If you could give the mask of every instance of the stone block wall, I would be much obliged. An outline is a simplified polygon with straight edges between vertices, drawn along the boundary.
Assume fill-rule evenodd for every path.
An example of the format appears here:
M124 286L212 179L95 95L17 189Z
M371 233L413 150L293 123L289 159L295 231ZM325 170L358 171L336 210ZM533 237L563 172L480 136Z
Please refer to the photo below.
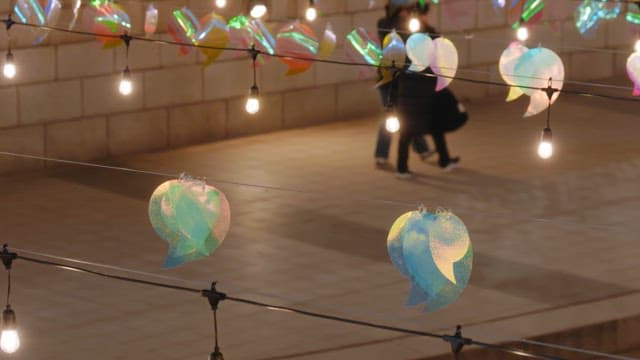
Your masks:
M285 76L286 66L272 58L257 70L263 105L259 114L252 116L245 114L243 102L251 84L250 60L245 56L225 52L220 59L208 67L203 66L204 57L196 50L185 56L178 56L178 47L137 41L132 42L128 62L132 72L135 89L131 96L123 97L117 91L117 82L126 62L123 47L103 50L96 41L81 35L51 32L43 44L33 46L33 31L15 25L11 30L11 43L19 73L13 81L0 77L0 150L76 160L91 160L137 152L151 151L202 142L372 115L382 110L372 79L363 79L354 67L317 63L306 73L291 77ZM624 63L632 48L634 41L623 19L603 23L593 36L586 38L578 34L572 19L572 11L549 10L545 16L554 25L544 24L532 29L531 47L538 44L554 49L563 55L568 79L581 81L610 77L624 72ZM497 71L497 61L502 51L514 37L506 12L493 10L490 0L446 0L432 11L432 23L456 44L460 54L460 77L500 81ZM320 18L312 25L320 35L326 21L330 22L338 37L338 47L332 58L344 60L343 44L345 35L358 25L374 31L377 19L383 14L382 0L377 0L372 7L370 0L318 0ZM301 16L308 2L304 0L270 0L268 25L274 34L284 23ZM168 0L154 2L160 13L159 29L164 30L171 10L187 5L200 17L213 9L213 0ZM506 93L506 88L471 84L456 80L451 86L461 98L471 99ZM146 1L141 0L117 0L130 14L134 26L133 33L141 35ZM0 157L0 173L45 165L40 161ZM221 12L227 18L246 10L247 1L229 0L229 7ZM71 17L71 0L63 0L64 7L59 26L66 27ZM9 10L9 1L0 1L0 11L4 19ZM9 41L5 34L0 34L0 49L3 54ZM569 8L577 6L574 1L554 0ZM587 48L605 48L618 52L591 51ZM165 32L158 37L170 39Z

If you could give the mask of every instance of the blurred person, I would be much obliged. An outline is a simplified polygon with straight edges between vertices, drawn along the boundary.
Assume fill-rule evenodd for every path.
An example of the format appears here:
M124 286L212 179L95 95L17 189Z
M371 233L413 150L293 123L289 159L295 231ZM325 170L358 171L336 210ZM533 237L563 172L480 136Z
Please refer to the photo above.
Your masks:
M379 19L377 24L379 40L383 43L385 38L394 28L405 42L409 36L408 27L408 22L412 11L414 11L418 5L416 1L404 0L390 0L385 6L385 17ZM387 164L392 138L392 134L387 131L385 127L385 119L383 118L378 129L376 145L374 155L377 166L382 166ZM391 96L393 80L384 76L379 69L379 81L377 85L383 106L386 108L391 101ZM416 153L420 155L421 159L425 160L436 152L430 150L426 141L423 136L417 136L410 140Z

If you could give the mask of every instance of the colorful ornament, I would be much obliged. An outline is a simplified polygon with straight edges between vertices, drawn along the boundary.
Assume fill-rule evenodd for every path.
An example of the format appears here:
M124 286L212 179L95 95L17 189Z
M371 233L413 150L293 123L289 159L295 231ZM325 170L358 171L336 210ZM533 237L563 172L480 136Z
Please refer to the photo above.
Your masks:
M534 116L549 107L549 98L544 90L537 90L547 88L551 79L551 86L556 89L562 90L565 75L564 66L560 57L554 51L541 47L532 49L528 49L521 44L514 42L504 51L500 59L499 66L500 73L507 84L512 85L507 101L513 100L524 94L531 96L529 107L523 117ZM552 95L551 103L555 102L560 94L559 90Z
M112 35L119 36L129 32L131 29L131 23L128 15L121 6L108 0L91 0L88 7L85 11L86 27L92 29L92 31L98 34L98 40L102 43L104 48L111 48L123 44L122 40L117 37L109 36L99 36L102 35Z
M313 31L308 25L296 21L287 25L280 30L276 37L276 53L291 57L279 57L280 61L289 66L286 75L295 75L303 72L311 68L314 59L316 59L319 49L319 43Z
M451 41L443 37L439 37L433 41L434 49L431 62L431 67L433 71L437 76L436 91L440 91L449 85L453 80L453 78L457 72L458 64L459 59L457 49Z
M191 44L196 44L199 27L199 23L197 19L190 9L183 7L182 9L178 9L173 11L168 23L168 32L176 42ZM181 55L186 55L191 52L191 47L187 46L180 46L179 50Z
M147 36L149 36L155 33L157 28L158 20L158 10L154 6L152 2L147 8L145 15L144 31Z
M207 66L217 59L222 53L229 42L229 34L226 22L220 15L211 12L200 20L199 30L194 44L208 47L210 48L199 48L202 54L206 56L207 60L205 61L204 66Z
M230 211L229 204L224 194L217 189L202 182L189 179L167 181L156 188L149 201L149 216L151 224L158 235L169 243L169 251L164 264L164 268L172 268L210 255L223 241L229 229L230 223Z
M577 9L575 15L575 23L578 30L581 34L584 34L590 30L595 29L600 21L603 19L612 19L617 17L620 13L622 4L618 1L612 2L614 1L609 2L605 0L584 0Z
M413 33L408 39L406 49L408 58L411 60L411 64L409 68L410 71L421 72L430 66L434 51L435 51L433 42L430 36L424 33Z
M633 96L640 96L640 53L636 51L636 52L632 53L627 60L626 65L627 72L629 77L634 85Z
M438 211L433 213L422 210L405 213L400 216L391 227L387 240L387 249L392 262L404 276L411 280L412 285L407 302L407 307L425 303L425 311L430 312L441 308L455 301L467 285L471 274L473 254L471 243L467 230L464 224L459 218L449 211Z
M363 62L367 64L376 66L380 65L382 57L382 50L376 36L369 33L366 29L360 27L350 32L346 37L345 50L347 58L354 62ZM361 66L359 70L360 77L369 77L374 75L376 70L372 67Z
M537 21L541 17L544 6L544 0L526 0L523 4L522 11L519 19L511 26L515 29L521 26L521 24L533 22Z
M48 0L44 1L32 0L17 0L14 7L14 12L20 21L24 23L28 23L43 26L55 26L59 17L61 9L61 4L59 0ZM48 30L42 29L35 29L36 37L34 41L34 45L41 43L48 36Z
M334 51L336 47L336 35L332 28L331 23L327 22L325 26L324 34L323 35L318 52L318 59L328 59Z

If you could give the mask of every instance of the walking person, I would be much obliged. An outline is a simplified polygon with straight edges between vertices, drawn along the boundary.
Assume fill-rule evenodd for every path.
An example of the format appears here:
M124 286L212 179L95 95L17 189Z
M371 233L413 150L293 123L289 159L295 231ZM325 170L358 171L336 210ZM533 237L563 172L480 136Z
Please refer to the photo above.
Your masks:
M399 0L390 0L385 7L385 17L379 19L377 24L378 30L378 34L380 41L384 41L385 36L395 29L405 42L409 36L408 29L408 23L411 12L417 5L415 1ZM392 134L387 131L385 127L385 122L383 117L378 129L376 145L374 155L377 166L382 166L387 164L392 138ZM422 160L425 160L435 153L435 151L430 151L427 143L423 136L417 136L408 140L413 146L414 151L419 154ZM392 88L392 81L385 80L380 71L379 72L380 80L378 84L378 88L383 106L386 107L390 99Z
M449 113L439 107L450 105L449 97L442 97L445 91L455 99L448 89L442 90L442 94L435 92L436 78L419 73L402 71L398 79L396 102L401 123L400 139L398 145L397 176L402 179L410 178L411 174L408 167L409 147L411 140L426 133L430 133L434 141L439 157L438 166L445 171L449 171L456 167L460 161L459 157L451 158L446 144L445 133L446 126L441 125L449 119L436 117ZM427 18L429 11L429 4L415 5L415 10L418 14L421 25L421 31L426 32L432 37L437 37L435 29L429 25ZM424 72L432 74L431 69L427 68Z

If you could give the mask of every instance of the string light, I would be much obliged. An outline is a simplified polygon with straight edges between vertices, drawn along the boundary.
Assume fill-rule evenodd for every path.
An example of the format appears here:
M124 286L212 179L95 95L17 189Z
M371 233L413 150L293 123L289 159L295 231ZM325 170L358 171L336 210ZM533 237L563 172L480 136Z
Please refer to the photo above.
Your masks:
M390 133L394 133L398 132L400 128L400 124L399 119L395 110L393 106L387 106L385 111L386 115L385 120L385 129Z
M552 133L550 125L550 119L551 105L553 94L559 90L552 88L552 78L549 78L548 83L548 87L544 90L548 96L549 104L548 102L547 112L546 127L543 129L540 142L538 146L537 152L539 157L545 160L551 158L553 154Z
M8 45L7 48L7 52L4 65L3 66L3 75L8 79L13 79L17 72L17 68L14 62L14 58L11 49L11 42L10 29L14 22L11 17L11 14L9 14L7 19L2 21L5 23L5 27L7 32L7 41Z
M5 353L12 354L18 350L20 346L20 340L17 329L16 314L9 303L11 288L11 267L13 260L17 259L17 254L9 252L6 243L3 247L1 255L3 263L7 272L8 279L6 305L2 315L2 330L0 336L0 350Z
M12 53L11 50L8 50L3 68L3 75L8 79L12 79L16 76L17 70L16 66L14 62L14 58Z
M528 28L524 25L522 25L517 29L516 34L516 36L518 40L522 42L526 41L529 37L529 32Z
M118 88L120 93L124 96L129 96L133 91L133 84L131 78L130 70L128 64L129 54L129 50L131 38L127 33L121 37L125 44L125 60L126 66L122 73L119 84Z
M553 153L552 137L552 133L551 129L547 127L543 129L540 142L538 148L538 154L540 158L544 159L548 159L552 157Z
M411 16L408 23L408 28L411 33L413 33L418 32L421 28L421 24L415 11L414 11Z
M309 0L309 5L306 10L305 15L306 20L310 22L313 22L317 17L317 10L315 6L315 0Z
M246 112L252 115L258 113L260 109L260 105L259 90L257 85L256 66L256 62L259 52L256 50L254 45L252 45L250 50L250 54L252 58L253 84L250 90L249 96L248 96L246 101L245 108Z
M225 8L227 4L227 1L225 0L215 0L215 6L218 8Z
M251 1L250 6L251 4L250 11L250 16L257 19L262 18L267 12L267 8L264 2L262 1Z
M133 91L133 85L131 79L130 71L128 67L126 67L123 71L119 84L119 88L118 86L119 91L122 95L126 96L130 95Z

